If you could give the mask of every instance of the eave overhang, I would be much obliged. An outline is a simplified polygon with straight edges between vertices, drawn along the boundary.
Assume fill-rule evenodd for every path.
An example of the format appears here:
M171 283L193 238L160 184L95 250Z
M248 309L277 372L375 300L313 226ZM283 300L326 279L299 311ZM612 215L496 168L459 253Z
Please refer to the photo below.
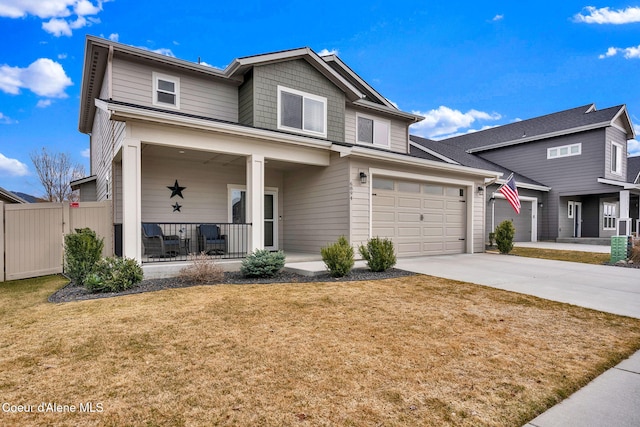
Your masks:
M597 181L599 183L610 185L622 188L624 190L640 190L640 184L637 184L619 181L611 180L603 178L598 178Z

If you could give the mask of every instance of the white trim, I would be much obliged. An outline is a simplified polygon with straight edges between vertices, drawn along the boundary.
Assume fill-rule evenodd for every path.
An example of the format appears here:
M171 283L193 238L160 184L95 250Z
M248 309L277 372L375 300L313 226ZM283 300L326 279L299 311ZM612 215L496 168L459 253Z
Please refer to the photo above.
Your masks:
M582 237L582 202L575 201L574 204L574 220L572 221L573 225L573 233L572 237L578 238Z
M602 201L602 230L611 231L617 229L618 215L618 203L614 202ZM606 215L605 206L613 206L613 215ZM605 219L612 219L614 223L612 226L605 226Z
M391 122L388 120L378 118L374 116L369 115L356 112L356 142L363 145L368 146L373 146L377 147L390 148L391 142ZM373 128L372 131L372 141L371 143L359 140L359 119L361 118L371 120ZM386 144L376 144L376 135L378 134L376 131L376 123L382 124L386 126Z
M633 190L640 190L640 184L635 184L629 183L622 181L617 181L603 178L599 178L598 177L597 182L610 185L621 187L624 189Z
M567 218L573 219L574 217L574 208L575 206L574 201L570 200L569 199L567 206Z
M538 198L534 197L526 196L519 196L519 200L522 202L532 202L531 227L531 242L537 242L537 227L538 205ZM492 207L492 229L495 230L495 202ZM500 193L496 192L492 194L492 198L497 199L501 199L506 200L505 196Z
M279 85L277 87L277 129L316 136L327 137L327 105L328 103L327 98ZM302 119L301 128L290 127L282 124L282 112L281 114L282 101L281 96L283 91L284 92L302 97L302 102L303 108L301 120ZM323 107L323 131L320 132L304 129L304 118L305 116L304 111L305 99L307 99L322 103Z
M264 247L264 249L273 250L279 250L279 236L278 232L279 228L279 215L278 211L279 201L279 188L275 187L264 187L264 195L274 195L273 214L273 234L274 246ZM246 198L247 186L245 185L227 184L227 203L228 223L233 223L232 196L232 190L244 191ZM264 225L261 230L264 232ZM245 199L247 204L248 202L247 198ZM248 204L245 206L248 210Z
M522 188L534 190L538 191L549 192L551 189L551 187L540 185L525 183L521 183L523 182L516 181L516 185L518 188ZM506 183L506 179L499 179L494 182L490 183L486 183L485 185L497 184L502 185Z
M180 109L180 78L161 73L156 72L152 72L153 87L152 102L153 105L163 107L174 109ZM158 100L158 93L160 92L171 94L175 97L175 103L169 103L163 102ZM165 81L174 84L174 91L172 92L160 89L159 86L159 80Z

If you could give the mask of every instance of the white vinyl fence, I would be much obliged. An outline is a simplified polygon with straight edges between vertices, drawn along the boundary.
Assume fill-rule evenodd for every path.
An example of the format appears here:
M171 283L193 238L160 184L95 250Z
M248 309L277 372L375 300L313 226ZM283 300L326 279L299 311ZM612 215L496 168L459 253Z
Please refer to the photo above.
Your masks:
M64 236L72 232L76 229L88 227L95 231L98 236L104 238L104 256L113 256L113 226L111 201L103 202L53 203L11 204L0 203L0 256L0 277L0 281L28 278L63 272Z

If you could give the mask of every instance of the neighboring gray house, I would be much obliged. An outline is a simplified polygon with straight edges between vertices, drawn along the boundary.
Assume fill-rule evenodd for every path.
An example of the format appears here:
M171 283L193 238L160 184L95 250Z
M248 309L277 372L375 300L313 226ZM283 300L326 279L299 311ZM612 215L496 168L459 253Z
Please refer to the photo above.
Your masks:
M609 236L637 231L639 183L628 178L627 141L636 137L625 105L597 110L594 103L560 112L439 141L433 141L411 136L412 154L422 153L431 158L440 157L442 161L503 172L504 176L486 189L487 234L503 219L513 219L517 230L517 240L550 240L594 238L607 243ZM516 214L496 190L512 170L515 176L523 208L520 215Z
M241 257L250 251L262 248L290 252L319 254L320 248L344 235L355 246L376 235L393 239L400 256L484 251L485 220L484 183L500 176L496 171L411 156L408 127L423 118L399 110L334 55L320 57L308 47L236 59L223 70L88 36L86 42L79 123L79 131L90 135L91 177L74 183L78 188L89 187L96 200L112 199L116 233L121 229L122 255L146 262L181 259L186 253L204 250L222 257Z
M13 204L14 203L29 203L21 197L16 194L1 187L0 188L0 202Z

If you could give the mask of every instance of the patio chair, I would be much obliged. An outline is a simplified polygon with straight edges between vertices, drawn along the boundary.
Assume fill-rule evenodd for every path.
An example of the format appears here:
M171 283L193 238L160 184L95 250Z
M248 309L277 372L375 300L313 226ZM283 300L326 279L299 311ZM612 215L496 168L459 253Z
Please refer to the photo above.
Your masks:
M226 236L220 234L220 230L218 226L214 224L201 224L198 228L198 244L199 252L204 252L210 255L223 255L226 251Z
M178 254L180 249L180 237L176 235L165 236L161 228L158 224L150 223L144 223L142 226L142 232L143 254L150 256L162 257L169 256L174 256Z

